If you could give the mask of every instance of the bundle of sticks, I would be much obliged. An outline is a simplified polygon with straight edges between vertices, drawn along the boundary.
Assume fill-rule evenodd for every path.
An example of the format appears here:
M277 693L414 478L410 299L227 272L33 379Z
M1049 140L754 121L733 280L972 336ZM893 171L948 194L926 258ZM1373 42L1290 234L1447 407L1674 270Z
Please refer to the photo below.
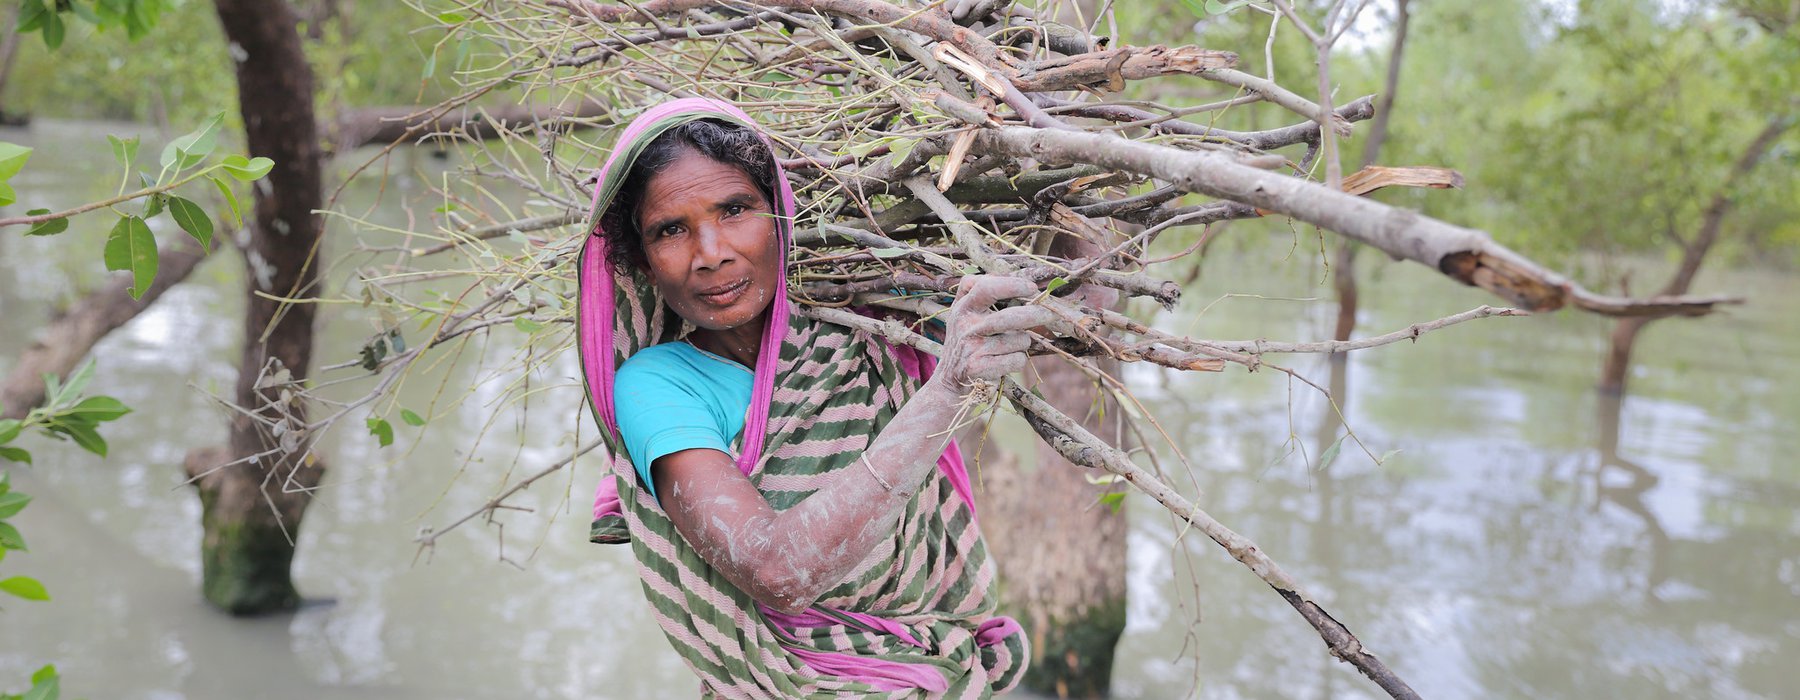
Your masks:
M1235 52L1188 46L1137 46L1094 33L1096 22L1062 22L1050 10L1009 3L957 3L960 21L942 3L872 0L526 0L466 4L440 17L457 46L465 94L438 107L440 117L500 88L522 87L531 99L583 106L541 121L481 124L532 148L491 148L476 173L510 181L559 211L521 218L472 207L450 214L441 245L409 250L412 258L545 230L568 234L529 240L550 254L523 265L501 255L487 278L489 299L445 320L433 342L546 307L527 293L533 275L567 278L592 177L613 129L574 130L623 124L643 108L674 97L705 96L731 101L759 119L800 199L791 285L804 313L869 330L892 341L935 352L937 344L905 324L854 313L844 307L889 307L926 317L946 313L943 295L968 273L1016 275L1037 281L1060 320L1036 350L1078 362L1093 355L1190 371L1269 367L1268 353L1346 352L1417 337L1422 332L1476 318L1542 312L1568 306L1612 316L1699 315L1731 299L1712 297L1623 298L1597 294L1495 242L1489 235L1360 196L1385 186L1460 187L1460 175L1438 167L1373 167L1322 183L1312 175L1375 109L1370 96L1333 107L1241 69ZM1152 247L1169 231L1255 217L1283 217L1328 231L1491 292L1513 308L1484 307L1370 338L1317 342L1217 341L1171 335L1123 312L1119 297L1146 297L1174 309L1182 287L1159 271L1186 264L1204 240L1157 256ZM1212 518L1168 484L1015 382L998 388L1046 441L1073 463L1113 472L1204 532L1285 598L1319 633L1331 651L1398 698L1416 695L1256 545ZM1225 110L1275 109L1288 126L1236 132L1212 125ZM1136 96L1162 94L1207 95L1205 104L1165 104ZM501 49L487 54L467 50L471 37ZM421 348L387 362L391 371ZM412 136L457 137L453 129Z

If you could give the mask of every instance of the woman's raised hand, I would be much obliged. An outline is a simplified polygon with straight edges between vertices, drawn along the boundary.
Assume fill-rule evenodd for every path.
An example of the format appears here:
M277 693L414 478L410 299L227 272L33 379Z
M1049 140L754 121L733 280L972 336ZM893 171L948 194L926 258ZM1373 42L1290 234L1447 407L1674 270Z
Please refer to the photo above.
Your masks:
M992 307L1001 300L1028 298L1040 293L1035 284L1023 278L983 275L964 277L959 285L957 298L952 307L952 318L948 325L943 353L935 376L943 378L947 386L960 394L966 393L974 382L997 380L1010 373L1022 371L1025 367L1030 340L1030 329L1052 323L1056 317L1049 309L1034 305L1022 305L996 310Z

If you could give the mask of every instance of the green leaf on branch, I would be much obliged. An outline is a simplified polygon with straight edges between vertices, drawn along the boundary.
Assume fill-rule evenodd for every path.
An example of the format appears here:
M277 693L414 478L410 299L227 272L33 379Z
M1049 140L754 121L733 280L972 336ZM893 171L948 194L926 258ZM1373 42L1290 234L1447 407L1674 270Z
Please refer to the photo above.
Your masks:
M60 680L54 665L46 665L33 674L31 678L33 685L23 696L19 696L18 700L58 700Z
M15 189L9 184L0 181L0 206L5 206L13 204L17 201L17 195Z
M77 397L88 385L94 376L95 364L94 360L90 359L75 370L62 384L54 394L54 398L48 405L58 406ZM46 386L56 386L48 380L52 375L46 374Z
M14 419L0 420L0 445L15 439L22 429L22 424L20 420Z
M165 208L169 195L159 193L151 195L145 199L145 207L143 217L146 221L153 218L162 212Z
M66 415L73 415L94 422L104 422L114 420L132 411L130 408L117 399L109 396L90 396L62 413Z
M162 168L179 170L188 168L201 162L212 152L216 145L216 137L223 120L224 111L215 113L199 128L172 141L163 148L159 161Z
M47 47L52 50L58 49L63 42L66 31L66 27L59 15L54 12L50 12L45 17L42 28L43 38Z
M42 0L24 0L17 21L16 31L20 33L27 33L41 29L45 17L49 12L42 3Z
M366 420L366 425L371 435L376 437L381 448L391 445L394 439L393 429L390 423L384 419L371 417Z
M122 168L128 171L132 169L141 140L136 136L126 139L108 134L108 139L116 160Z
M462 14L454 12L445 12L438 15L438 19L445 24L459 24L466 21L467 17Z
M417 413L409 409L402 409L401 414L401 419L409 425L416 427L420 427L425 425L427 421Z
M11 518L26 507L32 499L28 494L8 492L10 493L0 494L0 520Z
M1126 492L1113 492L1100 495L1099 502L1102 504L1108 506L1113 513L1118 513L1123 506L1126 496Z
M31 454L26 450L19 448L0 446L0 458L15 462L27 464L32 464Z
M132 299L139 299L155 279L159 263L154 237L144 220L135 216L123 216L112 230L104 246L103 259L108 270L130 270L133 276L134 283L129 292Z
M1321 455L1315 468L1317 470L1322 470L1328 467L1337 457L1341 449L1344 440L1350 433L1346 433L1337 438Z
M227 173L238 180L248 182L257 180L267 175L273 169L274 161L266 157L246 158L240 155L231 155L222 160L222 164Z
M0 590L26 600L43 601L49 601L49 596L42 584L34 579L23 576L16 576L0 581Z
M224 179L215 176L209 178L218 188L226 201L232 218L233 225L241 227L243 223L241 214L242 206L229 185Z
M62 233L68 229L68 218L57 218L43 221L33 225L25 235L32 236L47 236ZM37 216L51 213L51 209L32 209L27 212L27 216Z
M170 214L179 227L195 239L203 249L209 251L213 233L213 226L210 218L199 205L187 199L177 196L169 196L168 203Z
M4 182L10 179L19 172L29 159L34 149L5 142L0 142L0 182Z
M29 551L24 540L16 528L8 523L0 522L0 548L18 551Z
M101 457L107 456L108 450L108 444L95 428L95 424L84 419L76 418L52 424L47 428L53 432L66 435L74 441L79 447Z
M537 321L522 316L514 318L514 324L517 329L527 334L534 333L542 329L543 325Z

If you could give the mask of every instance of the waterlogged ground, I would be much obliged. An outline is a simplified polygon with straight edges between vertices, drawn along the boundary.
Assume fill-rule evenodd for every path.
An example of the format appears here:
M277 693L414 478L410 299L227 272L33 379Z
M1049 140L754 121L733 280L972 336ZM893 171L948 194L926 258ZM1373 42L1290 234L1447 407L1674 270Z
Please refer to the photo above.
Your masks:
M1800 280L1770 272L1710 272L1700 287L1745 292L1756 303L1715 318L1661 322L1646 333L1631 397L1615 408L1590 392L1607 325L1579 315L1486 319L1357 356L1341 378L1350 441L1315 392L1277 372L1178 375L1136 370L1126 377L1193 466L1165 462L1176 483L1216 517L1260 544L1426 697L1778 698L1800 684L1800 497L1800 396ZM14 472L17 486L37 498L17 520L33 550L0 563L0 572L37 575L56 598L49 603L8 603L0 616L0 690L19 687L39 664L58 663L67 697L172 700L399 698L685 698L696 686L650 621L623 549L585 543L586 511L599 468L588 459L514 499L533 510L466 524L423 553L412 539L469 513L508 483L564 456L586 436L571 356L532 376L533 401L521 412L510 376L490 380L479 366L518 364L523 336L508 328L407 386L400 403L432 418L426 437L396 421L398 443L380 450L370 436L340 431L325 446L332 472L300 535L299 586L315 602L296 614L242 622L213 614L198 598L198 504L179 470L185 450L222 439L223 411L207 394L229 390L235 364L240 262L223 254L102 346L96 386L139 409L106 429L113 453L106 461L33 437L38 467ZM1376 688L1328 656L1310 628L1258 580L1197 533L1183 531L1147 499L1132 497L1130 623L1113 686L1118 697L1374 697ZM1214 251L1168 329L1221 338L1314 339L1329 332L1329 298L1311 238L1283 238ZM0 371L50 313L95 279L106 222L95 218L52 241L0 234ZM15 184L29 198L8 209L65 204L111 194L103 134L137 126L76 123L0 132L0 139L39 146L41 152L95 152L94 162L36 159ZM1419 268L1363 258L1372 279L1360 331L1383 332L1492 301ZM333 306L323 329L322 363L351 359L374 326ZM1323 385L1334 373L1315 357L1285 363ZM446 165L419 157L393 171L433 176ZM390 183L389 198L422 189L408 174Z

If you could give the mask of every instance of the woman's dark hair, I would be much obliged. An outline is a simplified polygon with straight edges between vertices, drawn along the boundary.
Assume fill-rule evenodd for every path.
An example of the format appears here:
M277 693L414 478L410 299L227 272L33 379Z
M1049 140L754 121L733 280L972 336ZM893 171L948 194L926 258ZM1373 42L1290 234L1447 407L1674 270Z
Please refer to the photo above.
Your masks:
M600 223L608 244L608 261L622 273L647 267L638 224L638 215L648 182L684 153L691 151L741 170L756 184L767 202L774 206L774 156L760 137L748 127L735 122L709 118L689 121L669 129L659 136L640 153L609 207L602 215Z

